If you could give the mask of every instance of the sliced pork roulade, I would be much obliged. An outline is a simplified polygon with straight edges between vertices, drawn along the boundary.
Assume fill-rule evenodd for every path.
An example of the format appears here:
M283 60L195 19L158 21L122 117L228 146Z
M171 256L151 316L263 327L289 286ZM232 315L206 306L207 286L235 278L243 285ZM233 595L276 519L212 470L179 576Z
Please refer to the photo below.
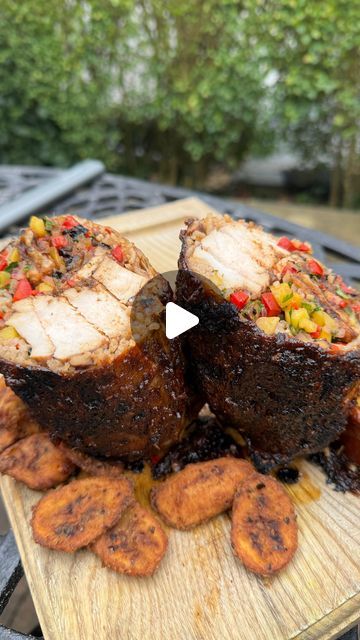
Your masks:
M112 229L72 216L49 219L32 218L29 227L22 232L19 238L10 242L1 253L0 290L1 315L0 344L0 370L4 375L7 383L29 407L33 416L55 438L88 453L107 457L137 459L160 454L179 439L188 420L189 402L185 387L183 359L179 343L166 340L164 326L164 306L172 294L168 283L153 269L144 255L134 245ZM130 320L137 294L146 284L151 290L137 309L131 325Z
M320 450L343 431L359 389L360 369L359 317L360 309L360 296L337 275L313 258L310 245L287 238L278 239L254 224L213 215L201 220L190 220L181 235L182 244L177 285L177 302L200 317L200 323L187 334L192 366L196 382L216 416L226 425L239 429L247 440L255 462L264 470L290 460L296 456Z

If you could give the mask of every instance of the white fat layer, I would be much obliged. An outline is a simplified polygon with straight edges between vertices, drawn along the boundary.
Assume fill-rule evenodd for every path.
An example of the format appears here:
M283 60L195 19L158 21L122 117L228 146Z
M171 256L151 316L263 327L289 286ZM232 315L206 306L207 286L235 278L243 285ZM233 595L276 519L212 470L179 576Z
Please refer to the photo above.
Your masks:
M218 229L214 229L209 235L205 237L195 249L191 259L195 266L201 267L203 263L205 267L204 275L210 277L216 273L216 285L220 276L222 288L231 290L244 289L255 295L259 295L270 283L270 271L279 258L283 257L285 251L276 245L276 240L261 230L247 226L243 223L228 223Z
M93 274L93 278L100 283L114 296L120 301L124 303L137 294L147 281L145 277L139 275L123 267L113 259L106 256Z
M87 352L91 352L107 343L107 338L99 332L81 316L78 312L73 309L65 298L59 297L41 296L35 298L33 301L35 311L48 337L55 346L54 357L60 360L65 360L73 356Z
M38 360L50 358L56 349L44 330L34 310L32 299L25 299L14 304L13 308L16 312L7 320L6 324L15 328L19 334L31 347L31 357Z
M85 288L79 291L73 288L67 290L64 294L69 301L81 314L85 319L99 329L110 338L119 337L130 338L130 321L129 314L125 308L121 306L118 300L104 289L101 285L97 285L96 289Z

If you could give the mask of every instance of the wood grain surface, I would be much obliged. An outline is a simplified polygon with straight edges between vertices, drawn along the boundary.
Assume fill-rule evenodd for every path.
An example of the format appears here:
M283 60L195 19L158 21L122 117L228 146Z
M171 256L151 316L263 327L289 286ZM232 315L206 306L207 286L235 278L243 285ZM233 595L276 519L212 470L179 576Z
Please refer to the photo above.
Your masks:
M42 629L46 640L288 640L313 640L335 638L360 618L360 534L359 499L352 495L336 493L326 484L322 471L308 462L298 461L302 481L288 489L296 505L300 534L298 551L292 563L278 576L269 580L260 579L249 573L233 555L230 544L230 522L228 514L189 532L170 531L169 550L155 577L142 579L121 576L101 567L100 561L87 550L70 555L44 549L33 542L29 524L32 506L40 496L7 477L1 479L0 486L17 542ZM149 210L106 219L106 223L122 231L144 251L159 271L175 270L179 250L178 233L184 217L204 214L209 208L198 200L189 199Z

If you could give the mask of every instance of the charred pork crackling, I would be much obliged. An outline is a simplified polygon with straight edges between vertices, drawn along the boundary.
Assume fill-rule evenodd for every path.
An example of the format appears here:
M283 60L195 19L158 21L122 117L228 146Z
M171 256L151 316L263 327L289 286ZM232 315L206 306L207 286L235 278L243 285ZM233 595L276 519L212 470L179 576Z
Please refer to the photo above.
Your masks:
M160 454L179 439L188 422L189 402L185 386L183 359L179 343L165 339L164 306L172 297L170 286L152 267L146 257L129 241L112 229L71 215L49 219L31 218L29 227L3 249L0 258L0 371L4 376L7 384L26 404L34 417L53 439L60 440L85 453L113 458L141 459ZM150 290L143 304L137 304L137 310L130 324L135 298L146 284Z
M293 239L274 237L255 224L218 215L211 215L201 220L189 220L181 233L182 245L177 283L177 302L200 318L199 325L186 335L195 379L215 415L227 426L235 427L245 435L255 464L265 471L296 456L318 451L337 438L344 429L359 392L360 368L360 348L359 331L360 297L358 292L345 284L341 278L313 257L310 244Z

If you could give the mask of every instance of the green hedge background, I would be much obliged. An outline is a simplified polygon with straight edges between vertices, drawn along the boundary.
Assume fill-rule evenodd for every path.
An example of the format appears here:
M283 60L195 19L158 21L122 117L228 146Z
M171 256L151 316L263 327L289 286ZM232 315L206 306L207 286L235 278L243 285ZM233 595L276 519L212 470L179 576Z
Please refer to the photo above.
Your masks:
M327 164L332 170L331 201L333 205L355 206L359 198L360 46L360 3L355 0L176 0L0 0L0 163L65 165L90 156L102 159L109 170L191 186L201 186L212 167L219 165L228 168L238 167L247 155L267 154L281 140L285 140L306 159Z

